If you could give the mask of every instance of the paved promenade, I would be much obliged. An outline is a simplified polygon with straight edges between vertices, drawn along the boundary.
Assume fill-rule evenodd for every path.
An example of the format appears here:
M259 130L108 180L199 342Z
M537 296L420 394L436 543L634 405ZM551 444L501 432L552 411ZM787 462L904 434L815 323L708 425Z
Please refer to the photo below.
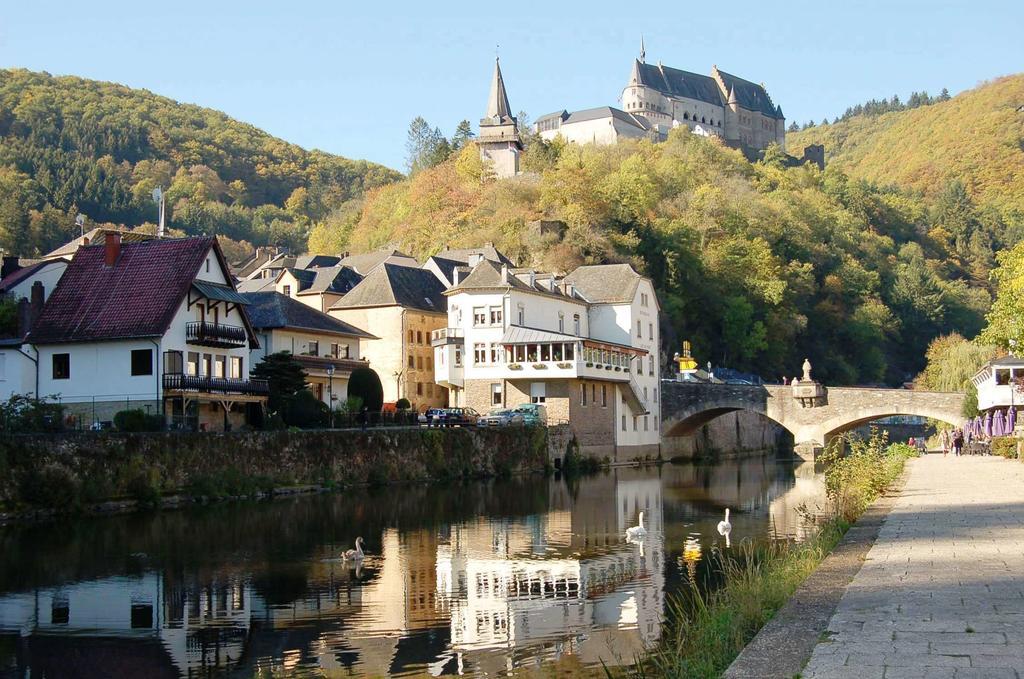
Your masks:
M1024 678L1024 464L990 457L945 457L933 454L910 462L908 479L858 574L847 588L822 640L817 644L802 676L807 679L832 679L1006 677Z

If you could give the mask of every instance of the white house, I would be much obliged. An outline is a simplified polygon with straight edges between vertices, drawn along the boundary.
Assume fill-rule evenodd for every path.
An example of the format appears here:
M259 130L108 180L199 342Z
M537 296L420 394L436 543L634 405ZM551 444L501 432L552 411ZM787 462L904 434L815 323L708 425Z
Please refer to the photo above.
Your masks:
M265 403L268 391L266 382L248 379L250 349L260 346L244 308L247 301L236 292L220 247L214 238L159 239L122 244L118 233L107 233L104 244L80 247L25 339L26 353L34 357L36 392L42 397L57 395L79 425L111 420L118 410L142 408L165 415L177 425L210 429L242 426Z
M32 286L37 282L41 282L46 298L53 291L68 265L69 259L56 259L52 260L44 260L17 270L0 280L0 294L8 296L16 301L22 299L30 299Z
M361 357L360 342L378 340L375 336L296 300L275 292L261 292L244 294L249 305L247 311L260 343L259 347L251 351L250 364L256 365L271 353L289 352L306 372L310 388L319 399L335 409L348 398L348 383L353 371L368 368L368 362Z
M1024 391L1019 387L1024 380L1024 358L1008 355L990 361L977 372L972 379L978 393L978 409L982 412L997 408L1019 407L1024 405Z
M660 450L658 411L659 361L658 305L652 284L627 265L582 266L564 279L528 270L515 270L484 260L464 279L444 293L448 298L448 325L433 332L435 381L449 389L451 406L468 406L482 412L496 406L513 407L523 403L545 404L550 423L569 422L583 453L618 460L657 455Z
M621 139L632 139L649 138L662 141L668 131L667 127L659 128L642 116L626 112L613 107L603 106L569 113L565 110L540 117L534 124L535 130L542 138L549 141L559 136L567 141L579 144L593 143L599 145L608 145L617 143Z

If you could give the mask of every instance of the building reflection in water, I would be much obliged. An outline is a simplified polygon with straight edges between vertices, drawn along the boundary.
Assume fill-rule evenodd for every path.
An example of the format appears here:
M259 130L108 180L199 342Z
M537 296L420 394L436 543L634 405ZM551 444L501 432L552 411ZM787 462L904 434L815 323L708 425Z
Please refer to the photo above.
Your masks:
M800 469L779 471L772 460L706 466L614 470L570 484L557 480L537 480L547 486L546 511L506 517L495 511L472 519L406 528L386 527L367 541L378 547L357 572L337 559L337 546L323 543L282 563L232 562L177 576L175 568L142 562L136 574L101 577L0 595L0 676L60 676L70 657L85 676L90 665L127 676L201 676L213 669L331 672L378 675L423 672L433 674L497 674L519 665L573 654L584 664L627 662L659 638L667 591L677 588L680 570L693 579L705 548L713 544L719 507L734 507L734 540L769 533L799 538L805 526L797 508L822 496L819 478ZM641 544L627 544L623 535L643 511L647 532Z

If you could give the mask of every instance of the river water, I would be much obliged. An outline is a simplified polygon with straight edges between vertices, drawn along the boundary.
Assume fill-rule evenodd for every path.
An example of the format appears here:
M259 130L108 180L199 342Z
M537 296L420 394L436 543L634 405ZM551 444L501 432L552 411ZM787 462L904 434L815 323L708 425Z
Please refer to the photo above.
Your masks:
M615 469L571 481L541 476L436 487L408 487L242 503L0 529L0 677L116 676L148 678L229 674L441 675L496 676L511 669L567 660L587 666L627 662L659 637L668 599L706 566L711 548L733 549L742 541L801 540L810 529L808 516L823 504L824 483L811 464L767 456L703 465L670 465ZM337 556L362 535L368 555L360 568L351 568ZM644 511L647 536L627 543L624 533ZM728 506L733 527L730 548L715 529Z

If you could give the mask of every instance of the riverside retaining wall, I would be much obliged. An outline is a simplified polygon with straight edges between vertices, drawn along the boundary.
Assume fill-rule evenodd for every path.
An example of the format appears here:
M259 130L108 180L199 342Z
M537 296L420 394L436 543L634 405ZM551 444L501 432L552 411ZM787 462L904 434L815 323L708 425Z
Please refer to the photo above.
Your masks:
M180 494L196 497L249 495L285 486L340 486L371 483L396 483L511 474L543 469L548 461L547 434L543 428L510 428L407 429L351 431L114 434L100 433L0 437L0 511L13 512L42 508L69 510L113 499L129 499L155 504L164 496Z
M689 436L665 437L662 444L662 455L664 459L682 458L686 459L703 458L758 452L779 447L792 446L792 437L780 426L765 417L749 411L734 411L720 416L703 425Z

